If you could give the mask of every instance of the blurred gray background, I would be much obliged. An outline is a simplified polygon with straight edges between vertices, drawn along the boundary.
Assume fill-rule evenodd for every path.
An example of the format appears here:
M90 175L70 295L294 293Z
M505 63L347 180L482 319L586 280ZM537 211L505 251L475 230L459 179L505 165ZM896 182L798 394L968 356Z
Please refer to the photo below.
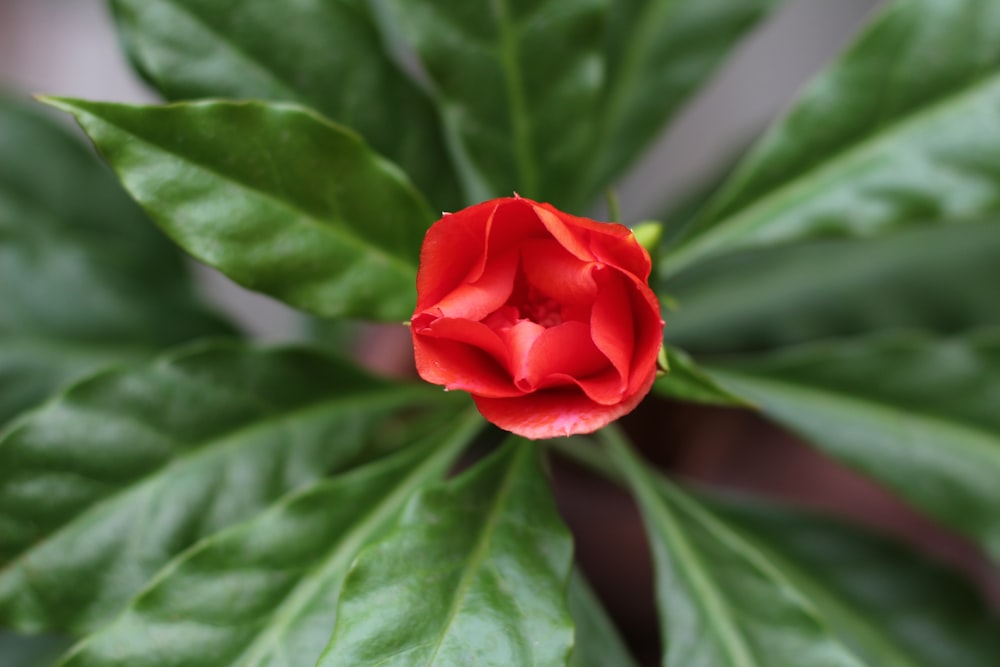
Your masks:
M734 56L617 188L625 222L656 216L662 206L718 170L792 100L801 86L832 57L837 54L881 0L788 0L785 7L735 51ZM0 88L27 94L42 93L125 102L153 102L158 99L130 70L119 47L104 0L0 0ZM300 326L296 315L282 305L239 288L213 271L199 269L208 296L247 329L264 340L281 340L295 337Z

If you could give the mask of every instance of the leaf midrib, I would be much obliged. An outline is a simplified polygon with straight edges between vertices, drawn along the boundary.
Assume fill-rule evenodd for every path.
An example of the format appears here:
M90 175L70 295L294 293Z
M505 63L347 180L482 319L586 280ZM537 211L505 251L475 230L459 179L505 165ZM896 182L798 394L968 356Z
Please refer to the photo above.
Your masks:
M531 130L525 95L524 85L518 63L518 38L508 4L508 0L491 0L497 21L501 66L507 94L507 104L511 119L516 164L521 178L520 185L530 197L540 195L537 191L538 181L532 147Z
M344 565L346 560L352 559L373 534L390 518L397 513L428 476L448 465L467 440L469 435L477 430L481 422L477 413L467 418L456 427L449 439L410 473L377 505L361 516L353 526L324 556L321 562L303 577L280 605L275 613L276 619L263 634L258 636L241 655L237 662L246 667L254 667L261 664L273 648L281 643L280 638L328 581Z
M880 659L879 667L926 667L926 663L916 661L912 655L904 651L902 646L885 633L879 631L885 625L864 623L853 610L851 605L820 579L810 576L809 572L795 561L742 529L730 527L762 554L810 600L819 608L824 615L834 618L841 626L850 628L851 636Z
M341 407L340 411L354 409L363 406L391 405L395 402L404 400L407 396L418 393L414 387L403 387L367 396L351 395L347 401L341 394L334 399L320 400L281 414L277 417L254 422L205 441L199 446L192 448L190 442L184 453L171 457L160 466L97 501L31 545L0 568L0 578L12 572L39 548L59 538L61 534L77 526L88 523L108 510L117 506L130 495L138 493L167 479L172 471L198 465L201 460L224 455L229 448L238 448L249 440L240 436L273 427L279 422L286 422L307 417L312 413L330 410L332 405Z
M416 265L395 254L391 253L359 236L349 233L350 226L338 221L324 221L294 203L280 198L277 194L262 190L238 179L233 178L212 166L191 158L146 137L141 136L110 120L72 102L59 101L60 105L66 104L75 114L82 113L102 124L115 128L123 134L132 138L137 142L210 174L224 182L232 184L255 197L269 201L291 212L302 222L326 232L344 246L352 246L362 257L366 254L377 256L408 280L413 279L416 273ZM279 102L265 105L271 109L298 112L335 131L325 119L302 108ZM210 108L215 102L203 103L187 103L188 108L201 109ZM160 218L168 217L156 209L156 216ZM228 103L236 105L249 103Z
M886 124L858 142L832 155L830 159L799 173L786 183L768 191L739 210L720 219L715 224L699 231L673 248L661 264L663 277L675 274L692 263L720 251L715 246L725 252L730 243L724 241L718 244L712 241L721 234L723 239L733 231L762 218L763 212L784 207L786 202L795 200L803 190L808 192L814 180L821 180L829 174L840 171L854 162L862 161L868 154L878 154L882 146L889 143L906 131L949 113L953 107L979 96L1000 81L1000 71L971 80L970 84L950 92L938 101L930 103L893 123ZM729 199L728 191L723 191L721 196ZM718 201L724 205L724 199Z
M442 625L432 653L428 657L425 663L426 667L433 667L450 629L466 597L475 577L487 555L502 510L506 505L521 458L529 451L527 446L520 444L512 456L500 486L495 493L493 505L480 532L455 591L446 619Z

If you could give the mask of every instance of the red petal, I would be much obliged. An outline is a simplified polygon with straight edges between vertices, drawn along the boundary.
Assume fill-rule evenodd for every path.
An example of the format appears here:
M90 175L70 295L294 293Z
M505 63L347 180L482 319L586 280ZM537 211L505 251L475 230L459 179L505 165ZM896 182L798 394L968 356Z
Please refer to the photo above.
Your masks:
M563 305L592 304L597 294L597 284L593 275L595 264L580 260L555 241L551 239L533 239L522 243L522 269L526 276L528 284Z
M502 306L509 298L513 289L518 263L518 254L514 251L510 251L498 258L490 258L479 279L473 283L463 283L426 311L445 318L459 318L479 321Z
M515 382L523 391L530 391L574 384L580 387L593 400L603 404L613 404L619 402L626 385L619 373L610 366L608 358L594 345L588 324L578 322L568 322L545 330L536 338L524 363L524 375L514 375Z
M557 389L509 398L492 398L474 397L477 406L484 418L501 428L530 439L548 438L593 432L633 410L648 392L655 376L650 375L639 390L616 405L601 405L591 400L578 389Z
M422 246L417 279L418 302L416 311L420 312L434 305L469 278L476 279L485 261L488 224L499 204L496 199L467 208L453 214L446 215L432 225L426 235Z
M419 320L414 321L412 333L417 371L422 378L430 383L443 385L447 388L464 390L477 395L497 397L516 396L523 393L514 386L506 367L506 348L498 336L483 324L466 320L439 319L418 327Z
M632 287L631 281L614 269L604 269L595 274L598 280L599 290L591 315L591 335L597 348L603 352L619 372L623 382L628 382L632 365L635 341L635 325L632 300L627 287Z
M651 262L648 252L637 242L632 233L627 227L616 223L603 223L561 212L550 205L532 202L535 212L550 234L573 254L584 261L599 261L637 276L643 282L647 282L651 271Z

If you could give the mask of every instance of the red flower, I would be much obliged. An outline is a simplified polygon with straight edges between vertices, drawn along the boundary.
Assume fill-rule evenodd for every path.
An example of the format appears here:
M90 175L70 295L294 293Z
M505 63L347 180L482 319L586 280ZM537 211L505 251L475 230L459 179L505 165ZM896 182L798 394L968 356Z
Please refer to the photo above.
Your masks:
M601 223L561 212L549 205L517 197L488 201L445 216L430 227L423 244L417 281L418 303L411 322L417 370L425 381L470 392L484 418L504 429L532 439L592 432L634 409L653 384L663 325L657 299L647 284L651 266L650 257L624 225Z

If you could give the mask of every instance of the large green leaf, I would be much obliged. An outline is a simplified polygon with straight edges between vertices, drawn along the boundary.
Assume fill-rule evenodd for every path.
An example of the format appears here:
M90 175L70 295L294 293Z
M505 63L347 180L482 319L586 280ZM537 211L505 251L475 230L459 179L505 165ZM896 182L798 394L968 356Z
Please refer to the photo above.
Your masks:
M948 340L915 333L820 343L752 359L713 364L708 370L725 388L756 403L767 416L797 432L831 456L875 478L923 510L979 541L996 560L1000 560L1000 485L1000 379L1000 330L988 330Z
M395 385L372 378L327 355L301 348L258 350L233 344L202 347L171 355L147 366L97 375L78 384L34 414L11 427L0 440L0 622L23 630L92 628L107 620L170 558L203 537L254 514L276 498L356 460L392 410L429 395L425 387Z
M154 667L182 664L186 667L313 667L330 638L336 618L337 602L344 578L359 549L385 528L418 488L440 478L483 423L474 412L446 432L437 434L392 456L317 483L286 497L260 516L208 538L170 564L113 624L85 640L63 664L67 667Z
M597 118L598 101L604 74L602 43L608 0L549 0L530 2L507 0L374 0L388 7L396 28L415 49L440 97L444 122L469 198L475 202L515 192L570 208L576 204L566 198L574 190L590 154Z
M614 433L608 435L612 458L624 473L641 508L656 567L656 592L664 644L663 665L674 667L859 667L862 663L827 630L804 595L787 576L748 541L699 507L687 494L664 479L658 481Z
M701 264L662 284L676 299L680 307L666 315L665 339L692 351L722 353L765 349L833 336L861 334L885 329L915 327L947 334L980 326L1000 324L995 285L1000 285L1000 223L993 221L956 226L922 227L868 240L824 241L733 255Z
M813 82L785 119L776 125L748 157L715 202L674 249L663 268L672 273L709 256L745 247L763 246L822 236L869 236L907 225L930 221L961 222L1000 210L1000 124L996 123L996 109L1000 101L1000 42L993 37L1000 29L1000 4L981 0L896 0L875 20L843 58Z
M573 630L565 596L571 569L571 538L559 518L546 479L539 466L537 444L513 440L494 455L452 481L423 492L407 508L395 531L363 551L348 574L342 593L334 635L319 665L323 667L346 665L468 665L489 666L530 665L545 667L566 664L572 645Z
M575 570L570 580L568 596L569 607L575 623L575 638L573 650L568 667L636 667L636 663L629 652L613 623L604 610L599 600L590 588L582 574Z
M657 133L726 58L737 42L778 4L778 0L701 0L694 2L679 0L615 0L611 5L607 43L608 69L602 94L602 114L590 177L582 194L586 196L618 176L649 143Z
M914 553L910 548L846 523L787 509L746 502L711 503L714 514L743 536L803 592L841 638L867 659L869 664L879 667L989 667L1000 664L1000 623L983 598L981 592L953 572Z
M42 399L62 383L104 363L149 353L155 347L181 342L197 336L228 333L230 329L201 306L193 295L181 255L134 205L95 156L61 126L42 113L43 107L0 96L0 424Z
M430 99L396 67L384 51L373 18L360 0L289 0L279 3L266 0L110 0L126 45L136 67L170 100L213 97L256 98L305 104L358 131L378 151L398 163L439 210L454 210L461 201L450 165L439 120Z
M65 651L69 643L65 638L54 636L24 637L0 630L0 664L12 667L50 667L58 658L61 652Z
M370 151L356 135L301 108L278 104L210 102L155 107L54 99L49 102L72 113L117 172L131 194L177 243L197 258L219 269L241 284L320 315L346 315L393 321L408 320L415 302L415 272L423 235L433 218L422 199L398 170Z

